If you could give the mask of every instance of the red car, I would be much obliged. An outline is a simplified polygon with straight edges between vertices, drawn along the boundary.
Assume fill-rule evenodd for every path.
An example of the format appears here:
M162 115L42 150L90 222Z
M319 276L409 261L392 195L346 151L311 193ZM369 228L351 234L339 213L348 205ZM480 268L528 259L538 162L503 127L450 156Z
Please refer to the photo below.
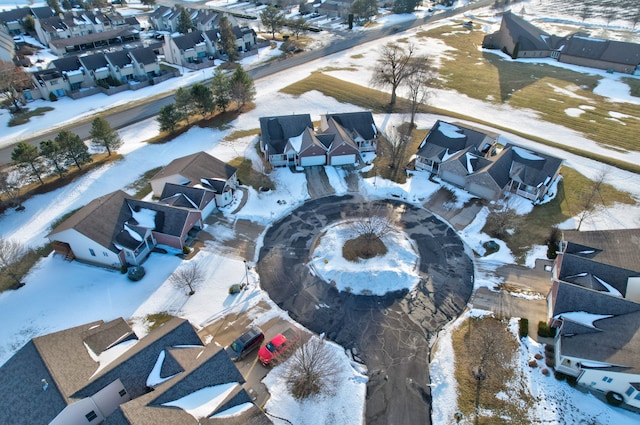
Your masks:
M261 347L258 353L258 356L262 364L266 366L270 365L273 361L289 350L293 346L295 345L299 338L299 334L294 329L290 328L285 331L277 335L272 339L263 347Z

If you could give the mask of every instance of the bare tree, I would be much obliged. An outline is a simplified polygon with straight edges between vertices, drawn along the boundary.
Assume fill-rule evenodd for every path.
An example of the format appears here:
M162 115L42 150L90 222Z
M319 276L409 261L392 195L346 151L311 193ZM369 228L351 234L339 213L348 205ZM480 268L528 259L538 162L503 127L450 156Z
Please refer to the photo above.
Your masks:
M507 348L512 341L504 323L494 318L486 318L484 319L469 319L469 332L466 337L468 355L466 359L468 371L472 376L476 383L475 406L475 424L478 424L481 405L481 396L483 387L504 378L504 371L510 367L511 351Z
M410 62L410 70L407 75L405 84L409 92L409 98L411 102L411 117L409 126L412 130L415 125L415 116L420 105L426 104L430 95L430 88L435 77L427 57L418 57Z
M585 19L589 19L593 17L593 10L591 6L591 5L586 2L584 2L578 9L578 15L584 23Z
M368 241L381 238L394 230L395 226L395 221L388 209L383 209L369 210L363 204L358 215L350 224L350 229L354 236L355 237L360 237Z
M608 174L608 170L604 169L598 173L590 191L582 194L580 206L581 211L577 216L577 230L579 230L585 219L592 215L597 208L603 204L603 200L601 192L602 185L604 184Z
M288 360L285 378L288 389L294 398L299 399L304 399L313 395L329 392L337 384L339 376L342 370L333 353L331 348L321 339L317 337L312 337L308 342L300 347Z
M20 106L25 104L22 93L23 89L28 88L31 80L27 73L22 68L17 66L10 62L0 61L0 94L12 103L14 110L17 112L23 108Z
M20 287L24 285L21 281L20 262L25 252L24 246L18 241L10 239L0 238L0 272L4 273L14 281L16 287Z
M176 288L183 289L188 289L188 296L195 294L195 289L205 280L204 272L198 262L191 262L177 269L170 275L169 280Z
M393 106L396 102L396 92L399 86L401 85L412 69L409 65L413 56L414 50L413 45L409 44L406 50L401 46L395 43L389 43L382 48L374 69L374 73L371 82L374 87L391 87L391 96L390 105Z
M0 191L6 199L9 206L16 207L21 210L24 209L22 202L22 197L20 193L20 177L18 171L0 171Z
M410 140L413 127L405 123L397 126L393 126L386 131L386 138L389 144L390 150L390 162L389 166L394 169L397 170L401 168L401 163L404 159L407 146Z

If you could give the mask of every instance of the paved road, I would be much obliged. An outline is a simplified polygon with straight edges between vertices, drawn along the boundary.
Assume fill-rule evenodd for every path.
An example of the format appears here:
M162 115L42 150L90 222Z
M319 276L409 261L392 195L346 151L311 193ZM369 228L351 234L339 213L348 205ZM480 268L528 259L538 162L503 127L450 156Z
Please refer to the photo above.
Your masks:
M411 28L459 14L465 11L485 6L491 4L493 0L481 0L457 9L443 11L431 16L399 23L390 28L382 27L374 30L353 32L343 31L339 33L347 38L334 41L323 48L306 52L264 64L248 71L249 75L255 80L267 77L274 74L350 48L360 44L371 42L382 37L407 30ZM113 128L119 129L137 122L157 115L161 107L173 102L173 92L154 99L141 99L139 103L126 110L107 111L102 114L110 123ZM22 141L35 145L39 145L40 141L54 138L62 128L57 128L50 131L41 133L35 136L16 139L15 143ZM75 124L71 124L65 128L77 134L84 140L89 137L90 124L85 121ZM7 165L11 160L13 145L0 149L0 167ZM197 7L195 3L189 3L189 7ZM75 111L70 111L71 115Z
M325 332L328 338L357 354L366 364L369 370L367 393L366 421L368 425L430 424L431 398L429 383L429 338L464 309L471 294L473 285L473 264L457 234L446 224L424 209L396 201L375 201L370 204L390 205L401 218L400 222L408 236L414 241L420 255L419 274L421 279L414 292L400 291L381 296L363 296L340 292L311 273L306 266L314 240L327 225L355 212L362 204L362 198L350 196L327 197L309 201L286 217L273 224L265 235L257 266L261 284L272 300L289 313L295 321L317 333Z

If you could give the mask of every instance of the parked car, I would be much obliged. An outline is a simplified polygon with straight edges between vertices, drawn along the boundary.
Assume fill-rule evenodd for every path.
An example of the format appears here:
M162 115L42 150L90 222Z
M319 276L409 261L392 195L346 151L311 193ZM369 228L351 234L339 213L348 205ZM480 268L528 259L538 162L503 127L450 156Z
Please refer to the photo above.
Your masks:
M263 333L258 327L253 327L246 332L230 344L228 348L229 355L233 361L238 361L242 359L261 345L265 338Z
M290 328L279 334L278 334L259 350L258 356L262 364L265 366L272 364L275 360L281 357L292 348L293 348L298 341L300 337L299 333L295 330Z

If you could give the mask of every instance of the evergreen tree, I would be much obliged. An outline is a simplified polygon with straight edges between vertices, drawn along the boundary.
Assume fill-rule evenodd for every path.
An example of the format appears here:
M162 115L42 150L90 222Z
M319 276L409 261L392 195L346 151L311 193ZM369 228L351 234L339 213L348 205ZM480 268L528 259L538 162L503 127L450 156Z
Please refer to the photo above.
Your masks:
M236 37L233 32L233 28L231 23L229 19L225 16L223 16L220 21L219 28L222 47L227 56L229 62L233 62L239 57L239 53L236 46Z
M92 127L90 132L90 136L92 140L92 147L97 150L105 149L110 157L112 152L113 151L117 151L118 148L122 146L122 141L118 133L113 129L111 127L107 120L101 117L96 117L92 123Z
M66 165L67 159L64 152L60 146L59 143L53 140L45 140L40 143L40 153L45 159L49 166L53 168L60 178L62 178L66 170Z
M194 103L199 110L205 120L209 112L213 112L214 106L211 90L208 87L201 83L195 83L191 88L190 92Z
M422 4L422 0L395 0L393 6L393 12L397 14L413 13L418 6Z
M226 110L231 99L231 84L230 80L225 73L220 70L220 68L216 68L213 77L211 84L212 96L213 96L214 106L224 112Z
M282 13L276 8L272 6L269 6L260 13L260 18L263 26L267 29L268 32L272 34L272 39L275 39L275 33L280 31L286 22L286 16Z
M30 168L30 173L39 180L40 184L44 184L41 175L42 171L41 166L42 158L41 158L37 147L24 142L19 142L12 152L11 157L13 163L19 167L24 168Z
M177 110L174 104L169 104L161 108L158 115L156 119L159 122L161 131L166 132L173 133L175 130L181 117L181 115Z
M237 111L243 108L247 102L254 100L256 95L255 85L253 80L239 64L231 77L231 97L237 104Z
M176 112L180 115L179 119L183 118L187 121L187 125L189 125L189 116L194 112L194 107L192 97L190 91L186 89L181 87L176 91L174 96L175 102L175 108Z
M56 13L54 14L58 14L62 13L59 2L58 0L46 0L46 4Z
M63 151L68 162L75 164L78 169L82 168L81 166L92 161L92 157L89 153L88 146L81 140L79 136L67 130L63 130L56 136L55 140Z
M184 7L178 6L181 10L178 19L176 30L180 33L185 34L191 31L194 27L194 26L189 13Z
M141 3L149 8L154 5L156 4L156 0L141 0Z

